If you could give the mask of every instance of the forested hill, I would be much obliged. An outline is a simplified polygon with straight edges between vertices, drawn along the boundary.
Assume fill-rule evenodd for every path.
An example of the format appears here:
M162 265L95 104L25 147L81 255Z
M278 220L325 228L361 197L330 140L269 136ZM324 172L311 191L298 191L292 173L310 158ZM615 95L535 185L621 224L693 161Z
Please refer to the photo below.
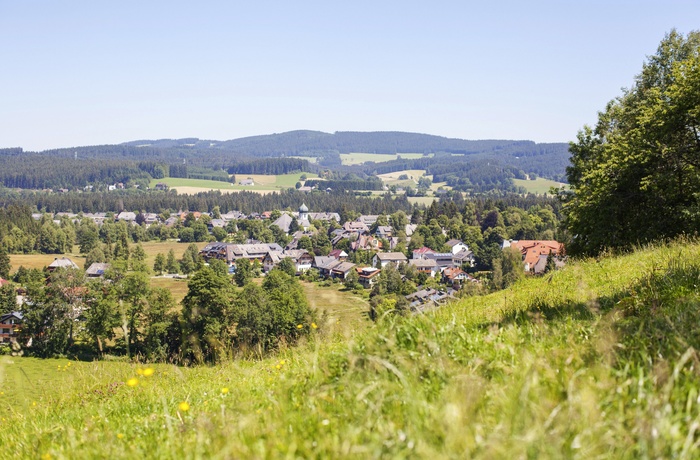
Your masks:
M540 144L526 140L465 140L425 134L402 132L346 132L326 133L318 131L300 130L283 133L248 137L224 141L204 140L193 138L178 139L142 140L124 143L125 145L163 149L174 148L209 149L230 151L245 155L258 156L299 155L332 151L339 153L361 152L383 154L408 153L432 153L443 152L459 154L473 154L494 152L525 156L539 153L545 144L548 150L555 149L560 155L568 157L568 143Z

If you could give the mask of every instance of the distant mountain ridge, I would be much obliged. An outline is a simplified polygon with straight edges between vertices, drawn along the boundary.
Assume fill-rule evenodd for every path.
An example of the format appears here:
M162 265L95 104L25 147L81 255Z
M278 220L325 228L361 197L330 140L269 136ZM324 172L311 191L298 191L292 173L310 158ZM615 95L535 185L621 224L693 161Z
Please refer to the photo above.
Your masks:
M122 143L122 145L162 149L177 148L189 148L197 150L223 150L253 156L294 155L333 151L340 153L351 153L356 152L385 154L408 153L433 153L442 152L458 154L472 154L509 151L520 151L524 156L544 148L549 151L556 150L568 154L568 143L551 143L539 144L529 140L468 140L417 133L389 131L369 132L342 132L329 133L307 130L297 130L288 132L246 137L222 141L193 138L148 140L139 140Z

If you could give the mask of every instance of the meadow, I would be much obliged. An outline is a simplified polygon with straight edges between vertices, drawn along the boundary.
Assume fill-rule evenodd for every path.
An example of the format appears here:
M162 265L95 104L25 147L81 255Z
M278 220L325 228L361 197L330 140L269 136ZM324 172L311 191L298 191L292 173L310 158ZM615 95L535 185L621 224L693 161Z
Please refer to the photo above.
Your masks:
M550 187L565 187L566 184L543 178L539 177L535 180L517 179L513 179L514 185L524 187L528 193L538 194L543 195L541 194L549 193Z
M700 244L691 241L640 249L631 254L571 262L565 269L541 277L522 280L503 292L460 300L420 316L398 317L390 314L368 327L352 328L352 322L327 317L304 343L259 360L237 359L213 366L188 367L130 362L75 362L3 357L0 375L8 403L1 410L0 445L16 458L371 458L697 458L699 444L700 344Z
M300 177L304 174L309 178L317 177L317 175L310 173L293 173L295 174L272 175L240 174L236 175L236 183L218 181L182 178L166 178L153 180L150 185L152 189L159 182L167 184L170 188L178 191L178 193L191 194L212 190L218 190L224 193L236 192L243 190L254 191L260 193L269 193L288 188L294 188L296 183L300 181ZM255 185L249 186L239 185L239 182L248 178L253 178Z

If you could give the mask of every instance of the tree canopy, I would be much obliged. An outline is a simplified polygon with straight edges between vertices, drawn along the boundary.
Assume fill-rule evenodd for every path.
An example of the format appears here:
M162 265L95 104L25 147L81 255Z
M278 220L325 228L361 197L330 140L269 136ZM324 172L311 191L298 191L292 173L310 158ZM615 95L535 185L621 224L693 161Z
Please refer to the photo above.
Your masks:
M571 144L572 164L566 171L573 193L564 197L565 223L572 236L569 253L595 254L607 248L627 248L634 244L696 232L700 221L700 176L697 171L700 166L700 32L692 32L685 36L673 30L663 39L654 55L649 57L633 86L608 104L593 128L586 126L579 132L577 141Z

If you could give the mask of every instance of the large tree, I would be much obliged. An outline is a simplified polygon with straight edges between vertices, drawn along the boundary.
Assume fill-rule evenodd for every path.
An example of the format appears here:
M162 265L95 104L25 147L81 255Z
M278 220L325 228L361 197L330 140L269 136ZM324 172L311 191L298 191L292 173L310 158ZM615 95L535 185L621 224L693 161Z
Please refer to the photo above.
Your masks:
M565 196L564 209L567 227L571 234L570 252L593 254L607 248L625 248L635 244L697 231L700 221L700 32L691 32L686 37L674 30L663 39L656 53L648 58L633 86L607 105L594 128L586 127L578 133L578 141L571 144L572 164L566 171L573 193Z

